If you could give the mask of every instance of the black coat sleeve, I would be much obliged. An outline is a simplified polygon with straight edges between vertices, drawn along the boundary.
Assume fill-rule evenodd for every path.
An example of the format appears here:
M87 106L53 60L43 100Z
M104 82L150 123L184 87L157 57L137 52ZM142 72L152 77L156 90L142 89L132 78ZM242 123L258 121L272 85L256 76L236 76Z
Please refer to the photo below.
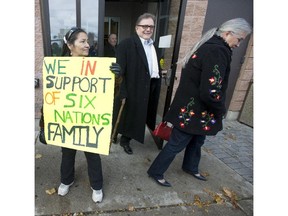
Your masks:
M120 87L120 93L119 95L120 99L127 98L128 94L127 95L126 79L127 63L127 51L128 53L127 44L128 40L126 40L124 41L118 45L116 53L116 62L121 66L122 74L122 81Z
M225 114L226 109L225 106L225 102L226 88L223 88L223 86L227 86L227 84L222 82L225 80L225 82L229 80L224 77L229 75L227 69L230 69L230 59L229 54L226 50L222 48L216 47L216 48L205 51L204 58L202 58L202 70L200 88L200 99L209 109L208 111L212 113L217 116L221 116Z

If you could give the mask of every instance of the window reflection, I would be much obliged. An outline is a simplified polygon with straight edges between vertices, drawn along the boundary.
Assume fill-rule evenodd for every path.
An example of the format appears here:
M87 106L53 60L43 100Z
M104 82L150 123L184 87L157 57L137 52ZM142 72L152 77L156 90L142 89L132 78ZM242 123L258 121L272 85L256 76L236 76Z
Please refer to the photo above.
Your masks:
M88 33L88 37L90 48L89 56L98 56L97 48L98 42L98 9L99 1L97 0L82 0L81 3L81 25L84 30Z
M107 44L108 42L108 36L112 33L117 35L118 42L119 41L122 39L119 36L120 19L120 17L105 17L104 24L104 44Z
M66 32L72 27L76 26L77 22L76 21L76 0L49 0L49 11L50 15L51 47L53 56L60 56L62 51L63 38ZM98 10L99 0L81 0L81 27L88 33L89 43L91 48L90 53L91 56L97 56L98 28Z
M65 34L71 27L76 26L76 4L75 0L49 0L49 7L50 21L51 41L52 55L55 56L60 56L62 51L63 39L63 38Z

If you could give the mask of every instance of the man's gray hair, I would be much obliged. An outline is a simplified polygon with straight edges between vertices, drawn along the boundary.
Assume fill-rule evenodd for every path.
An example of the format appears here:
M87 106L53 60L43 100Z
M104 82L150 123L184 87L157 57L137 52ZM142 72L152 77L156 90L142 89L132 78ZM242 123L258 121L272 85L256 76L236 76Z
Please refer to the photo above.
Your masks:
M154 15L150 13L145 13L141 15L140 15L137 20L136 23L137 26L143 19L146 19L151 18L155 24L155 19L156 19Z

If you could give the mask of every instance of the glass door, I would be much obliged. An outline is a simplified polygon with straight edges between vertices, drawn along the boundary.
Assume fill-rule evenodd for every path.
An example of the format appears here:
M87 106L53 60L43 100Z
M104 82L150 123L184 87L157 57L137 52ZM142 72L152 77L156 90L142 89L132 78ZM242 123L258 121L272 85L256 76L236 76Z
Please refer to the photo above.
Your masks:
M176 0L159 1L159 16L158 25L157 38L159 38L158 47L160 50L161 61L162 83L157 112L157 116L156 125L160 123L168 110L172 99L174 81L176 78L176 71L182 33L185 11L187 0L182 0L180 1ZM159 149L162 149L163 145L163 140L153 137L156 144Z
M168 1L160 1L159 6L159 16L158 25L157 38L159 38L158 47L161 53L161 61L160 61L162 72L162 84L159 102L158 107L158 121L160 122L167 111L169 107L171 100L176 69L180 45L184 16L184 10L186 7L186 1L170 0L172 1L166 0Z
M158 49L162 64L162 76L163 74L161 91L158 106L156 124L162 121L163 116L169 107L171 100L174 82L180 44L181 35L187 0L162 0L154 1L149 1L109 1L105 1L105 35L108 34L110 22L108 18L119 18L118 33L118 41L120 42L124 39L131 36L135 30L134 27L137 17L144 12L149 12L155 14L157 19L156 22L155 34L153 38ZM162 145L160 139L159 149ZM155 141L158 146L158 142L156 139ZM131 11L128 13L125 11Z
M103 43L107 43L108 38L111 33L112 35L112 33L117 35L117 39L120 40L119 35L120 19L119 17L105 17L104 22L104 40L105 42Z
M96 0L40 0L43 23L44 56L60 56L62 51L63 42L63 38L67 31L71 28L76 26L84 29L88 33L89 41L90 46L97 45L99 38L99 29L101 28L101 24L99 25L101 16L99 13L102 1Z
M52 56L60 56L62 51L63 42L63 38L67 31L72 27L76 26L76 5L75 1L67 0L49 0L49 17L50 29L51 51Z
M96 50L98 46L99 36L99 25L98 27L99 19L99 13L98 15L99 7L99 0L84 0L86 1L81 1L81 26L88 34L89 43L90 47L94 47Z

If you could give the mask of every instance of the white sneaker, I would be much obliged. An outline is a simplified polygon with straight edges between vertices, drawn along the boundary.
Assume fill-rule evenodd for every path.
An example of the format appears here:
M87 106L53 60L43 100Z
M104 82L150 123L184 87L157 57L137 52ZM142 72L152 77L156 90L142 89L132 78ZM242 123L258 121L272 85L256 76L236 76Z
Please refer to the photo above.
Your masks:
M91 188L93 190L92 194L92 200L96 203L100 203L101 201L102 203L103 195L102 189L98 190L94 190L95 189Z
M74 180L71 184L67 185L66 185L62 183L60 185L58 189L58 195L63 196L65 196L69 191L70 186L74 183Z

